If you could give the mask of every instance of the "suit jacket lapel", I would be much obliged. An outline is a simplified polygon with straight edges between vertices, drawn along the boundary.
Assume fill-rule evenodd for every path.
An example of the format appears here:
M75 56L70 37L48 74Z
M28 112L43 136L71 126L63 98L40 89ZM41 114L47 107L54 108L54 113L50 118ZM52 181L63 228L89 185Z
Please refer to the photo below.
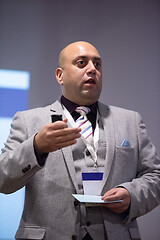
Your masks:
M100 115L104 128L106 139L106 161L104 173L103 180L102 189L103 191L103 187L104 187L109 175L113 161L115 149L115 134L113 124L113 118L110 112L110 108L101 103L99 103L99 109Z
M74 166L74 162L72 154L72 150L71 146L69 146L61 149L63 157L64 157L64 160L66 164L66 166L68 169L71 179L76 190L78 193L78 185L76 177L76 174ZM60 100L57 100L56 102L52 104L50 110L50 114L55 116L55 120L56 118L56 116L62 115L62 119L66 118L64 114L62 106L60 102Z

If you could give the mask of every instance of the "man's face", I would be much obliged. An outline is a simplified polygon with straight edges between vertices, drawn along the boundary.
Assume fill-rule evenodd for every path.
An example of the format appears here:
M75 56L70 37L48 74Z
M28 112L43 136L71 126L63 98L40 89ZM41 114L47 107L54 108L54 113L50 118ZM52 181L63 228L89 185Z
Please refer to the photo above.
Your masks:
M63 58L63 63L60 69L61 73L59 76L60 77L58 81L62 87L62 94L68 99L80 105L89 105L97 101L100 95L102 86L102 65L99 53L91 44L84 42L78 42L70 45L64 49Z

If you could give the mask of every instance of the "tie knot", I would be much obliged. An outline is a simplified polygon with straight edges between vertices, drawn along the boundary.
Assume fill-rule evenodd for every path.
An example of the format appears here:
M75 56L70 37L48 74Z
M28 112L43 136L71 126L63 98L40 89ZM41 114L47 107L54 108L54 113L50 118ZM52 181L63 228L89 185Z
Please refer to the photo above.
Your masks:
M84 116L88 114L91 110L87 107L83 106L78 106L80 107L77 107L75 111L79 113L80 115Z

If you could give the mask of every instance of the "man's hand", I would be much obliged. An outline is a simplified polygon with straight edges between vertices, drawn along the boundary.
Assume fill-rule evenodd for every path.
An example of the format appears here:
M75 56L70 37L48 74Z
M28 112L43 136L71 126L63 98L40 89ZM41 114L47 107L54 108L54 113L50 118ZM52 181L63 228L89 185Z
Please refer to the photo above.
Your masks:
M108 207L111 210L116 213L121 213L128 209L128 208L130 204L131 198L130 200L130 195L127 189L119 187L115 188L114 188L108 191L103 195L105 196L102 196L102 200L106 201L110 201L123 200L122 202L118 203L107 203L100 206Z
M35 137L34 142L36 149L37 150L39 154L52 152L67 146L72 145L76 143L76 139L80 137L81 135L80 133L81 129L79 128L68 128L67 121L67 119L62 120L64 121L57 121L53 123L49 123L43 127L40 131Z

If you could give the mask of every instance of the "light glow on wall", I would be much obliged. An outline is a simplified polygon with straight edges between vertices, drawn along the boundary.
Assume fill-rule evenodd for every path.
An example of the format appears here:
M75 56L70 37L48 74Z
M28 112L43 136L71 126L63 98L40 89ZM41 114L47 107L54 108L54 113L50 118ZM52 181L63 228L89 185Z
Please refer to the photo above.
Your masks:
M0 88L8 88L19 89L28 90L29 88L29 82L30 76L29 72L23 71L6 70L0 70Z
M29 72L23 71L6 70L2 69L4 70L0 70L0 149L3 148L9 134L10 126L12 119L14 114L18 111L26 110L27 108L28 93L30 80L30 76ZM24 193L25 189L23 188L14 193L5 195L6 194L0 194L0 240L13 240L15 234L18 227L23 208L24 200Z

